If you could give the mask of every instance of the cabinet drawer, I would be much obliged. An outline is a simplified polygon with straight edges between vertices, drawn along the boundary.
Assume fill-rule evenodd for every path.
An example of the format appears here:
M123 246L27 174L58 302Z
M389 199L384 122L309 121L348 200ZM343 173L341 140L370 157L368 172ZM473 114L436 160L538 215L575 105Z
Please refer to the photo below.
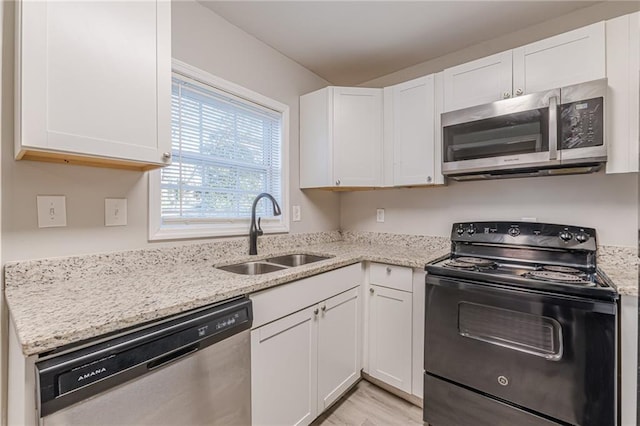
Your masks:
M250 295L253 305L253 329L283 317L350 289L359 286L362 280L362 269L361 264L355 264L269 289Z
M370 283L373 284L409 292L412 292L412 269L407 267L374 263L370 263Z

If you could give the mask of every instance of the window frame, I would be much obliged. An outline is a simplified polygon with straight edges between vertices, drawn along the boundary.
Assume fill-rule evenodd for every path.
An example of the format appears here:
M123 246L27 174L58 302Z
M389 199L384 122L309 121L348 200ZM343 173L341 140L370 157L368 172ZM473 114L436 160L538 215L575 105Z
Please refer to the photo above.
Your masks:
M213 88L239 98L262 106L280 113L282 117L281 124L281 186L282 194L280 206L282 214L277 217L264 217L261 221L262 230L266 233L288 233L290 224L289 207L289 106L234 83L223 79L186 63L172 59L172 74L204 86ZM148 241L249 235L250 218L226 219L212 219L205 223L195 220L188 224L180 223L171 224L163 223L161 215L161 169L148 171L148 189L149 199L148 210L149 218Z

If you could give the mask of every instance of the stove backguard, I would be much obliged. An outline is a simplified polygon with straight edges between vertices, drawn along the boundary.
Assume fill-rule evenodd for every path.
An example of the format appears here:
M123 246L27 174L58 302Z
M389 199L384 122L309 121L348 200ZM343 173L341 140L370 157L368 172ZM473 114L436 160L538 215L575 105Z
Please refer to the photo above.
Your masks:
M595 229L569 225L563 225L532 222L466 222L453 224L451 238L452 245L451 252L453 256L464 256L483 257L506 262L515 260L526 263L533 264L559 265L583 269L589 272L595 272L597 244Z

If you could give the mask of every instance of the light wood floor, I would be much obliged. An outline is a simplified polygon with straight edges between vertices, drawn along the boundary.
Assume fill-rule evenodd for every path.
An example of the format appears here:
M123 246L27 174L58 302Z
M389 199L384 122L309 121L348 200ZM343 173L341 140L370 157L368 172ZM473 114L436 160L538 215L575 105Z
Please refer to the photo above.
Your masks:
M354 388L340 399L335 405L313 422L312 426L352 425L356 426L422 426L422 409L379 388L362 379Z

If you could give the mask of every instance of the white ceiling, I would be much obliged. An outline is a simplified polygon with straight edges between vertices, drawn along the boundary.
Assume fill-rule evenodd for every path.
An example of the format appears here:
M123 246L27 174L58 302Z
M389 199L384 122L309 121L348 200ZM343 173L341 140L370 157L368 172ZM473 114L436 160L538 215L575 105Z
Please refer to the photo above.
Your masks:
M199 0L204 5L229 21L335 85L355 85L425 61L544 21L596 3L584 1L264 1L223 1Z

